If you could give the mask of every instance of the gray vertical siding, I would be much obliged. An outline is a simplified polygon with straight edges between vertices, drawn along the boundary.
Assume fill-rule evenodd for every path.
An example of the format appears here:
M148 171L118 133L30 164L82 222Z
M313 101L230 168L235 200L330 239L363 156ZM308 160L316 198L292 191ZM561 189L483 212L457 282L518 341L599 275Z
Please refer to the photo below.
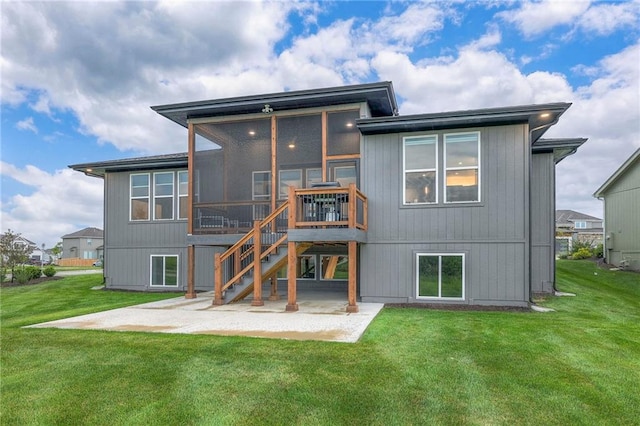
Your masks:
M604 198L605 204L605 231L607 238L605 245L606 262L618 266L625 257L631 269L640 270L640 159L634 164L636 165L629 168L607 191Z
M555 165L553 153L545 153L532 155L531 186L531 290L534 293L549 293L553 291L555 278L555 225Z
M369 198L369 227L367 244L361 245L360 292L363 301L404 302L415 301L415 253L420 252L447 252L466 253L466 303L524 306L528 303L529 261L528 185L530 154L528 130L524 125L503 126L463 129L463 131L481 131L481 203L442 205L444 170L439 168L439 204L430 206L403 206L402 134L373 135L364 137L361 168L363 191ZM441 141L442 134L462 131L458 129L438 133Z
M105 215L105 233L104 248L105 264L104 268L105 282L108 288L117 288L133 290L150 290L150 255L179 255L179 290L186 290L187 266L187 259L186 240L187 224L186 220L156 221L143 221L137 222L129 221L129 179L130 173L110 173L105 176L105 203L108 211ZM163 289L155 287L152 289Z

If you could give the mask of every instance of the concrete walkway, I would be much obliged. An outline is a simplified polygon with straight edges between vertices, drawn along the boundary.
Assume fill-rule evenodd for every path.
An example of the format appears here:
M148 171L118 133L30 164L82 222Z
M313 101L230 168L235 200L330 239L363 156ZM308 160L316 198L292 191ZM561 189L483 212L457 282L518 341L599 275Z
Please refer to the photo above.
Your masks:
M227 335L300 340L312 340L342 342L356 342L384 305L377 303L358 303L359 313L346 313L346 295L339 293L315 292L298 292L298 300L299 312L284 312L287 301L286 293L279 301L265 301L264 306L256 307L251 305L250 298L238 303L216 307L212 307L213 293L200 293L196 299L186 299L182 296L176 298L33 325L28 328L53 328L174 333Z

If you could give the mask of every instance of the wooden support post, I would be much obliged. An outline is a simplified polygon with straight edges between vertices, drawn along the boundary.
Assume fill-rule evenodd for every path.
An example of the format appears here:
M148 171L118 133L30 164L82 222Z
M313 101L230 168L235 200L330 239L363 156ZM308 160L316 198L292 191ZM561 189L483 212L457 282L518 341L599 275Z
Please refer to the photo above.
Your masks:
M197 297L195 290L195 247L192 245L188 245L187 250L187 262L188 266L187 277L187 291L185 295L185 299L193 299Z
M215 253L214 258L214 296L213 305L223 305L224 301L222 295L222 264L220 258L220 253Z
M287 272L288 280L288 303L286 306L286 312L293 312L298 311L298 307L296 295L297 270L296 269L297 258L296 249L296 242L288 242L288 254L287 252L288 260Z
M264 302L262 299L262 274L261 253L262 251L260 221L256 220L254 223L253 237L254 243L254 252L253 256L254 270L254 295L252 303L252 306L263 306Z
M356 293L357 267L357 243L354 241L348 241L348 304L346 311L350 313L357 313L359 309L356 303Z
M271 289L270 294L268 300L271 301L276 301L280 300L280 296L278 293L277 288L278 278L277 280L277 275L273 275L271 278Z
M357 204L358 202L356 192L356 187L355 183L349 183L349 193L348 197L349 201L348 208L348 228L356 228L357 215L356 217L357 211Z

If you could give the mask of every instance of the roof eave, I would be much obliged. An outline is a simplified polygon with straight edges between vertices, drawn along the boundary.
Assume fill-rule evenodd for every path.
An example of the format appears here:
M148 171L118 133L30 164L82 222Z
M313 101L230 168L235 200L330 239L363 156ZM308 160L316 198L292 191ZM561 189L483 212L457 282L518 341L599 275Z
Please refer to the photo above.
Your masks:
M195 118L258 113L268 104L274 111L306 108L362 102L367 102L375 116L389 116L397 114L397 103L392 83L388 81L384 82L316 89L284 92L191 102L153 106L151 109L182 126L187 128L189 119Z
M559 117L570 107L572 103L554 103L550 104L531 105L447 112L404 116L362 119L357 121L358 127L363 134L373 134L436 130L454 128L528 123L532 132L536 132L532 138L532 142L540 138L547 128L556 123Z

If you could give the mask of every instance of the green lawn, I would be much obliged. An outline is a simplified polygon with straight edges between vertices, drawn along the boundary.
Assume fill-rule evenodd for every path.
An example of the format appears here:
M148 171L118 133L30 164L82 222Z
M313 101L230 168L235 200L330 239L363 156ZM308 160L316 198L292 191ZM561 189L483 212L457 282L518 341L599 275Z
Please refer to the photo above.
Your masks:
M559 261L557 282L561 291L577 293L576 297L552 298L543 303L557 310L553 313L469 312L392 308L384 309L357 344L210 336L44 329L20 329L23 325L167 297L163 295L89 290L101 282L101 276L70 277L42 285L1 289L1 425L55 424L168 425L208 424L389 425L397 424L552 425L640 425L640 274L599 270L589 261Z

